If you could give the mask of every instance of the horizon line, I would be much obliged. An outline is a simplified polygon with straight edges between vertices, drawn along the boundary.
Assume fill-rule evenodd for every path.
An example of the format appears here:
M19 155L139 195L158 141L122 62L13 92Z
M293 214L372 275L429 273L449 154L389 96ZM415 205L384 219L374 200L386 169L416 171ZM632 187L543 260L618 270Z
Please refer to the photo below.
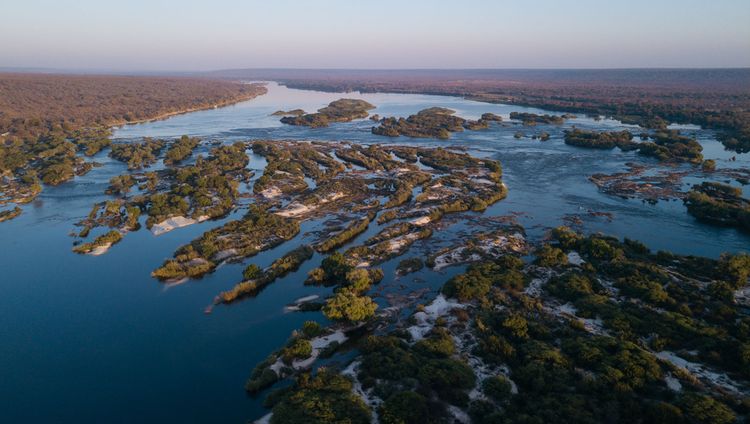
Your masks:
M189 74L196 75L226 72L247 71L322 71L397 72L439 71L551 71L619 71L658 70L670 71L713 70L750 70L750 66L738 66L728 67L724 66L664 67L657 66L651 67L636 66L632 67L478 67L456 68L451 67L443 68L430 67L420 68L381 68L315 67L254 67L220 68L208 70L160 69L153 70L145 69L137 69L133 70L105 68L64 68L9 66L0 66L0 73L35 73L58 74L95 74L99 73L103 75L120 74L130 75L147 74Z

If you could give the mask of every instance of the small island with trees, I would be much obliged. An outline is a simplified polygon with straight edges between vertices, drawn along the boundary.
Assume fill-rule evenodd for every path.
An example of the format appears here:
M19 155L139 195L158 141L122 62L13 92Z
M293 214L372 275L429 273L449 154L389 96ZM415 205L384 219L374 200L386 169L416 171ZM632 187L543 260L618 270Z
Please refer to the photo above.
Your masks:
M349 122L353 120L366 118L370 115L368 111L375 108L375 106L363 100L357 99L340 99L332 102L326 107L319 109L317 113L304 114L304 111L296 110L288 112L279 111L274 114L282 114L281 122L290 125L307 126L312 128L327 127L330 123L341 122Z

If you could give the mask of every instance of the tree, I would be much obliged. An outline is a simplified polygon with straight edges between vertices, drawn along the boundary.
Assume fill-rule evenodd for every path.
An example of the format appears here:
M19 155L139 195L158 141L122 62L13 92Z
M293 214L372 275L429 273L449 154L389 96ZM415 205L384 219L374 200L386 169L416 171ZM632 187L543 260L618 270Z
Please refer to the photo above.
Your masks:
M482 384L483 392L489 397L500 402L509 398L512 393L512 386L509 380L504 375L497 375L499 376L488 377Z
M684 397L683 402L683 409L692 422L710 424L728 424L734 422L736 418L734 413L725 405L708 396L695 394L689 394Z
M551 267L564 266L568 264L568 259L566 254L561 249L550 246L549 244L545 244L534 253L537 257L535 261L536 264L543 267Z
M380 421L384 424L404 424L429 422L427 420L430 415L427 399L420 394L414 392L407 391L403 392L399 392L389 397L380 407L379 412Z
M327 318L335 320L343 320L352 322L363 321L373 316L378 306L369 296L360 296L350 289L344 288L336 293L333 297L329 298L323 308L323 313Z

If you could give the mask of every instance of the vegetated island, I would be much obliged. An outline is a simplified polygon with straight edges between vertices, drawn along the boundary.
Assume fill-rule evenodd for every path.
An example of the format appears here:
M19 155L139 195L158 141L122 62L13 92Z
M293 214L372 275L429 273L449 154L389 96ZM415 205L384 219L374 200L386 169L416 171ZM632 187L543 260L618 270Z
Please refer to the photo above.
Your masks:
M750 322L743 312L749 301L735 297L749 285L750 255L723 255L719 260L651 251L642 243L599 235L585 236L562 226L552 231L547 243L537 246L532 261L523 260L526 251L504 250L493 253L476 248L461 260L471 262L466 271L448 280L437 297L429 304L417 305L409 320L394 320L403 304L375 314L373 304L347 301L379 278L363 269L347 270L336 300L327 302L327 314L355 324L325 326L307 321L282 348L256 367L247 383L246 390L254 395L286 376L294 383L271 392L265 405L272 411L263 419L270 423L321 422L319 410L326 410L326 420L357 423L382 422L559 422L644 422L698 422L731 423L747 414L744 402L747 392L750 337L744 329ZM358 355L343 364L314 368L316 362L356 348ZM332 254L322 267L334 271L345 259Z
M724 184L713 182L704 182L694 186L688 194L684 201L688 211L692 215L701 220L719 225L736 227L746 231L750 231L750 200L743 198L741 189Z
M140 229L140 216L147 215L146 225L156 236L177 228L215 218L223 217L236 207L236 202L240 195L239 187L242 182L247 182L253 173L245 168L249 162L244 142L211 148L207 157L198 156L194 164L180 167L170 167L157 172L141 172L113 177L107 190L107 194L121 196L119 198L95 204L87 217L76 224L82 228L78 235L81 239L87 237L92 229L99 227L118 229L122 234ZM184 137L171 148L178 149L192 146L196 140ZM140 151L138 142L125 145ZM177 156L188 154L186 149Z
M40 74L0 74L0 201L17 205L28 202L41 192L42 185L57 185L88 172L96 164L84 159L95 155L111 145L109 126L167 117L174 114L221 106L253 98L266 92L264 85L190 78L97 76L48 75ZM154 153L153 145L148 145L145 151L118 146L112 156L131 163L134 168L147 165Z
M390 117L381 119L378 126L372 128L372 133L378 135L392 137L405 136L415 138L428 138L449 139L452 132L459 132L465 129L474 130L485 129L489 127L489 122L501 122L503 117L490 113L486 113L477 121L468 120L454 115L455 111L446 108L432 107L405 118Z
M370 110L375 108L375 106L361 99L340 99L330 103L326 107L319 109L317 113L305 114L296 110L289 113L281 111L284 115L292 115L282 117L280 122L291 125L306 126L313 128L326 127L331 123L338 122L348 122L357 119L367 118Z
M403 254L413 242L432 236L432 227L446 214L471 210L482 211L505 196L507 191L501 180L501 170L498 162L478 158L444 149L350 144L346 143L299 143L279 141L256 141L249 145L255 153L263 155L268 163L263 175L255 180L253 190L258 196L245 217L208 232L176 252L173 259L167 261L152 274L159 279L172 281L184 278L196 278L212 271L223 261L239 261L285 242L296 236L301 220L337 215L341 217L345 210L349 223L342 227L330 227L311 248L321 252L330 252L341 247L366 230L379 212L384 211L378 219L379 226L394 220L401 222L386 226L362 245L349 248L346 253L348 266L370 266ZM266 271L249 267L243 281L230 291L220 295L219 301L226 303L255 294L279 276L277 269L296 269L302 255L296 250ZM105 216L92 211L90 223L119 226L128 220L126 211L133 208L153 215L148 197L136 197L124 207L115 207L111 223ZM196 199L185 197L182 187L172 184L173 203L185 205L172 215L194 208ZM335 282L338 275L316 270L315 278L309 279L312 284ZM354 164L370 171L366 175L355 169ZM307 177L315 181L314 188L307 185ZM236 154L245 157L238 142ZM419 161L427 168L421 169L415 163ZM150 203L158 195L152 193Z
M626 151L635 150L642 155L655 158L663 162L686 162L694 164L703 164L702 152L703 148L697 140L680 134L679 130L660 130L652 134L644 133L640 136L645 140L641 142L633 142L633 136L629 131L611 132L599 132L574 129L570 131L566 130L564 138L566 144L584 148L611 149L617 147L621 150ZM654 141L647 141L649 139Z
M534 126L538 124L552 124L559 125L564 123L566 116L562 116L552 115L547 114L541 115L532 113L516 112L510 112L510 119L520 121L522 122L524 126Z
M306 112L302 109L293 109L288 111L280 110L279 110L271 114L273 116L300 116L305 115Z

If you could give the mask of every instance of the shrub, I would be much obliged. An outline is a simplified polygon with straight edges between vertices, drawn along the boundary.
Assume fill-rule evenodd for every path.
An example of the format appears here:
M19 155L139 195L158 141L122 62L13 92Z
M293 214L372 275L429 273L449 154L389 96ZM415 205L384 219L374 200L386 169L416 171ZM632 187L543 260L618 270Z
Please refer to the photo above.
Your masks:
M345 288L339 291L327 300L326 304L323 308L323 313L327 318L335 320L343 320L351 322L363 321L373 316L378 306L369 296L360 296L350 289Z
M482 384L482 389L485 394L492 399L501 402L508 399L512 393L512 385L505 376L499 375L498 376L488 377Z

